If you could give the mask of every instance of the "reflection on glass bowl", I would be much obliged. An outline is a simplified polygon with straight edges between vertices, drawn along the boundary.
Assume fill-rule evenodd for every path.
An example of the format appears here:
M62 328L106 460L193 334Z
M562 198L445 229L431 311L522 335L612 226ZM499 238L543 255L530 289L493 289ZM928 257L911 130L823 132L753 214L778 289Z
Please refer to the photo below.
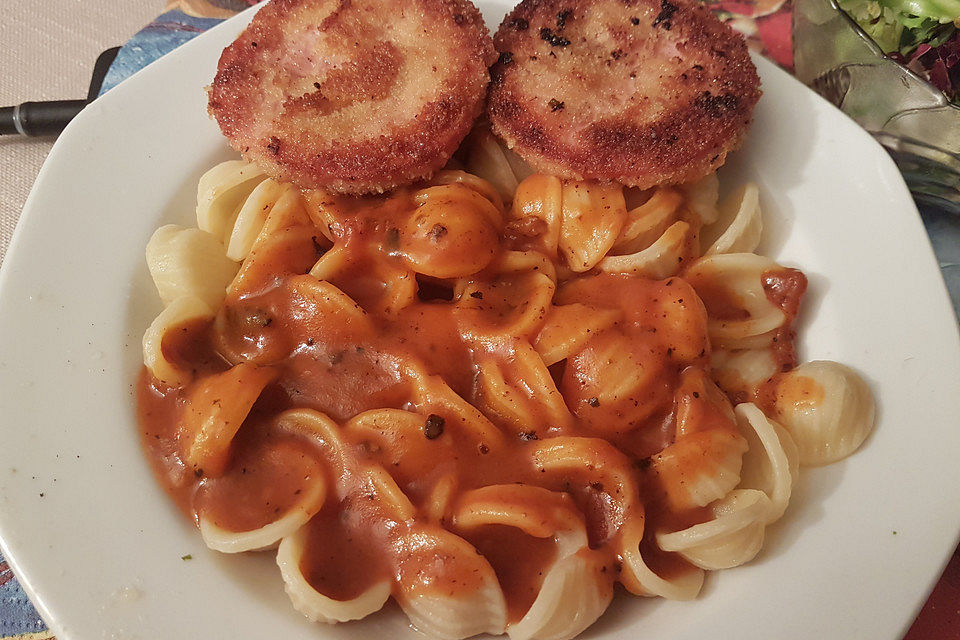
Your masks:
M912 71L884 55L879 46L832 0L796 0L793 19L795 68L796 76L852 118L874 136L889 152L899 167L916 200L920 203L960 213L960 108L950 103L942 92Z

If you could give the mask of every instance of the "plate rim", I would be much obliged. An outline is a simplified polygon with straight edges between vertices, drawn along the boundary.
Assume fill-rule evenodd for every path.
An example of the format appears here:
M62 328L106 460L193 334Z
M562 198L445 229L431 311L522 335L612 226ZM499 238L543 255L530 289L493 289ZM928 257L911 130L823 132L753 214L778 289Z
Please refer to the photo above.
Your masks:
M51 167L80 131L96 121L98 114L88 106L67 128L53 146L44 163L25 203L0 269L0 309L10 297L12 274L30 261L29 256L21 256L23 238L34 224L33 219L45 215L35 203L41 190L47 188L48 174L54 171ZM236 29L248 20L263 5L258 5L220 24L139 71L99 99L122 103L127 92L135 90L135 85L156 72L157 65L170 66L182 59L192 56L197 43L213 38L210 34ZM16 555L9 552L1 534L0 547L23 588L50 629L64 639L70 636L59 617L47 607L47 601L34 587L31 571L21 565ZM782 74L784 80L788 80L809 93L811 97L843 117L875 150L880 162L888 165L900 177L893 161L877 141L834 106L814 93L795 78L761 57L758 62L762 77L770 74ZM923 253L931 264L936 265L930 239L925 232L916 207L901 176L896 185L887 185L902 192L910 206L899 215L914 217L916 227L920 227L925 244ZM937 572L928 579L927 590L917 598L913 617L904 622L901 633L910 626L950 558L960 536L959 530L953 537L953 546L943 554ZM944 281L940 276L935 286L941 305L949 310L956 329L952 349L960 354L960 327L956 323ZM9 523L0 517L0 533L8 528Z

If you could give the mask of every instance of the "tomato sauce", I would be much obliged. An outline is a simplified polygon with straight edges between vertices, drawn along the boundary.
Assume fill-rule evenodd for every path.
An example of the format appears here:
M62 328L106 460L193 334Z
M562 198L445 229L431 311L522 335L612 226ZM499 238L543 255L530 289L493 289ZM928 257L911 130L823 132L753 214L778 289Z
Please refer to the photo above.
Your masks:
M432 278L426 295L414 295L398 308L385 300L399 291L383 279L416 283L409 256L403 255L412 195L401 194L339 209L340 221L318 228L326 202L311 205L312 222L280 225L282 243L256 247L243 268L253 285L235 284L213 321L187 324L168 333L162 353L179 369L192 372L194 381L184 389L166 387L144 371L137 388L143 446L159 480L191 519L204 515L226 530L241 532L264 526L291 509L310 482L328 482L327 502L308 524L301 570L312 587L337 601L355 598L380 580L391 580L395 595L407 579L448 594L477 586L472 570L478 553L490 563L506 595L511 621L523 617L557 555L553 537L537 538L498 523L461 531L452 526L451 504L471 488L520 483L568 493L583 516L590 548L612 581L621 563L617 533L625 520L646 509L646 539L660 529L688 526L711 518L706 509L670 510L647 478L651 457L687 432L714 428L736 433L728 399L709 382L708 306L680 276L659 281L628 275L576 276L543 293L544 281L536 270L502 273L496 265L506 254L502 247L481 272L459 279ZM214 478L185 464L182 417L194 385L243 362L275 372L229 445L229 465ZM619 311L621 319L591 338L581 351L549 368L530 363L531 345L550 305L578 304ZM477 551L445 560L433 546L411 548L410 538L423 527L440 527L464 537ZM805 284L801 273L785 270L766 274L767 295L793 317ZM313 409L330 417L338 425L333 436L282 427L280 417L289 409ZM448 224L441 220L444 231L417 238L415 242L475 246L468 236L488 223ZM352 300L308 274L319 253L342 251L343 266L329 280ZM588 453L567 460L547 446L557 436L576 438ZM677 556L651 550L651 563L669 575L690 568ZM376 480L377 469L385 473L404 498L394 500ZM450 250L437 270L445 273L457 271L457 251ZM393 408L383 425L363 412ZM514 245L539 227L514 228ZM333 249L320 248L327 233L335 237ZM544 388L557 402L547 407Z

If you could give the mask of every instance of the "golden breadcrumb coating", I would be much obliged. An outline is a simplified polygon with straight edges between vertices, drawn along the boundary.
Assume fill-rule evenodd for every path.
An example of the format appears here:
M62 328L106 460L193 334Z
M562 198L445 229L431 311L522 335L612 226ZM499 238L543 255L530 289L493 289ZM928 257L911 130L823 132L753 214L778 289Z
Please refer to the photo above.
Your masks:
M488 31L477 8L467 0L273 0L258 12L249 26L223 53L209 95L209 110L234 148L276 179L307 188L323 188L346 193L381 192L428 176L445 164L482 110L490 67L497 57Z
M700 4L679 0L523 0L504 20L493 40L500 55L491 72L488 112L494 132L539 171L570 178L610 180L644 188L658 184L694 181L723 164L726 154L740 145L760 94L759 79L743 39Z

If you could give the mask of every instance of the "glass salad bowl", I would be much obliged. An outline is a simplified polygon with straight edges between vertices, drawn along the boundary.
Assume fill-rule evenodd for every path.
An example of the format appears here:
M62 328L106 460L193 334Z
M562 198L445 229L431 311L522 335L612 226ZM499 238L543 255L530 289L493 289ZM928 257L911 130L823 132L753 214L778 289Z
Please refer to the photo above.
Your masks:
M924 209L933 208L960 214L960 107L952 104L940 90L912 71L884 54L880 47L832 0L795 0L793 23L795 74L799 79L835 105L871 133L889 152L899 167L918 204Z

